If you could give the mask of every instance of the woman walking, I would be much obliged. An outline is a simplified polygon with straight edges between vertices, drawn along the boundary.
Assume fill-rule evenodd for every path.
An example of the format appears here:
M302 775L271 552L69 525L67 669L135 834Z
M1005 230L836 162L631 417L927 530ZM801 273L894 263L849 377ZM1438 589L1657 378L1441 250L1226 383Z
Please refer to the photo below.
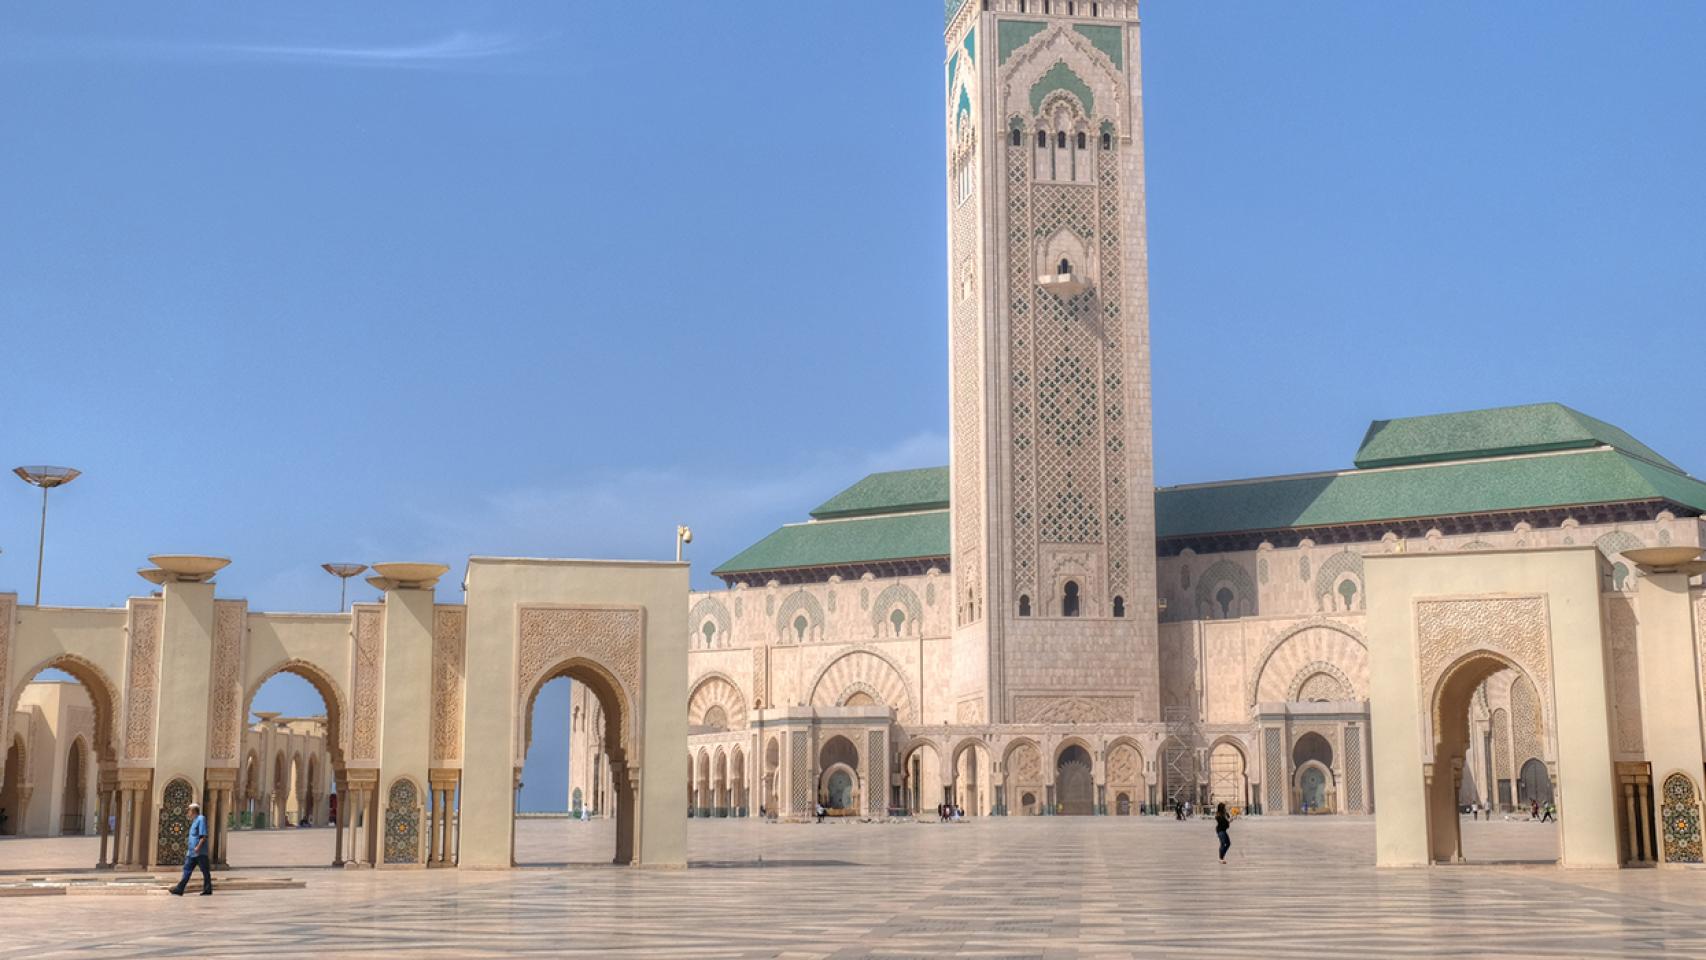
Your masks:
M1230 818L1227 812L1226 806L1223 802L1218 804L1215 815L1216 831L1219 841L1219 859L1221 864L1226 864L1226 855L1231 845L1231 841L1229 836Z

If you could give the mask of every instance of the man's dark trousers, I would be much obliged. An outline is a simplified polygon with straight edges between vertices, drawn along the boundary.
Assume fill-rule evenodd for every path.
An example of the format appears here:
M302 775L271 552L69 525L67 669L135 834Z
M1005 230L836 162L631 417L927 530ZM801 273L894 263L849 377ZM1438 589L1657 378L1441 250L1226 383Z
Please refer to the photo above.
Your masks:
M173 892L182 894L198 865L203 878L202 895L211 894L212 890L209 856L204 852L200 854L187 853L184 865L182 877Z

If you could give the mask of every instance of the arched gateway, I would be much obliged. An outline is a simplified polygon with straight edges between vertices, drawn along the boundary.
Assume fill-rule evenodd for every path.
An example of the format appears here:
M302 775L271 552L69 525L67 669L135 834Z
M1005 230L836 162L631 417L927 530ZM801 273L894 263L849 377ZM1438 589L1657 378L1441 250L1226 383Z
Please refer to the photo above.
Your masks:
M1654 786L1668 769L1702 769L1700 726L1676 718L1698 716L1697 635L1706 624L1706 599L1688 585L1700 567L1697 548L1630 549L1621 555L1640 569L1633 597L1614 589L1609 559L1592 545L1535 550L1392 554L1367 557L1367 595L1378 865L1409 866L1460 861L1475 856L1463 847L1459 803L1487 758L1472 749L1471 723L1490 714L1477 692L1492 678L1514 676L1513 723L1521 728L1522 798L1529 803L1555 802L1559 815L1559 860L1566 867L1679 860L1653 838ZM1698 816L1698 802L1690 797L1686 813ZM1494 758L1511 751L1500 744Z
M99 867L166 867L180 852L191 800L208 813L214 861L226 861L226 825L240 802L258 801L256 775L283 763L287 805L315 804L328 785L338 794L337 866L505 868L513 864L513 811L533 700L543 683L565 674L587 685L600 699L618 823L615 862L674 867L685 864L684 789L676 759L686 751L686 564L471 558L464 578L465 604L436 604L433 587L447 568L438 564L375 564L383 599L340 614L281 614L250 611L245 601L215 599L214 575L227 561L212 557L158 556L144 574L159 590L111 610L19 607L15 594L0 594L0 745L13 742L9 725L23 685L46 666L66 670L83 683L94 702L95 814L102 838ZM327 704L329 765L323 770L293 757L255 757L240 752L251 698L264 681L281 671L307 678ZM19 790L20 776L7 769L0 796Z

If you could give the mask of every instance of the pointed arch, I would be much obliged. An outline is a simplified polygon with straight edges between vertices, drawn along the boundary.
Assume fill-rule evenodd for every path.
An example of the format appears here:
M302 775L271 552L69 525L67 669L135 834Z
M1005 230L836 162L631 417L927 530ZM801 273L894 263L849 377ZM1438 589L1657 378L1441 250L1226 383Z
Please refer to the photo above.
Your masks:
M820 636L824 621L824 614L821 604L813 594L804 589L797 589L785 599L779 607L775 622L775 628L784 643L808 642ZM800 630L796 622L804 618L805 630Z
M870 622L874 636L883 637L907 635L906 630L910 628L914 636L921 627L922 615L922 605L916 593L905 584L896 583L890 585L877 595L870 608ZM904 623L899 634L892 630L892 614L897 611L904 615Z
M281 661L265 669L244 692L243 711L241 718L242 729L247 729L255 695L267 682L280 673L290 673L308 682L321 697L327 713L327 728L326 743L334 766L341 770L343 766L348 733L347 704L343 691L325 668L308 660L294 658Z
M910 724L917 722L913 698L904 674L896 663L885 655L870 649L860 648L844 653L827 664L818 672L812 683L810 702L818 706L835 706L844 703L846 692L855 687L873 695L877 701L895 710L897 723Z
M688 722L690 726L714 726L708 722L712 708L720 708L728 729L740 729L746 727L746 703L743 692L733 680L721 672L711 672L700 677L694 684L688 703Z
M1360 633L1350 626L1330 618L1317 617L1293 625L1282 631L1269 642L1254 662L1247 688L1247 703L1252 706L1260 702L1265 682L1270 690L1277 689L1289 694L1289 685L1269 676L1269 665L1279 650L1295 638L1310 631L1321 630L1341 635L1356 645L1354 650L1350 647L1341 647L1360 668L1364 686L1358 687L1353 683L1353 689L1367 689L1367 641ZM1294 661L1290 669L1275 672L1283 674L1286 681L1294 677L1297 666L1312 660L1335 662L1344 661L1345 657L1311 654L1301 646L1297 652L1298 659L1294 659L1290 650L1287 659ZM1347 676L1358 675L1352 670Z

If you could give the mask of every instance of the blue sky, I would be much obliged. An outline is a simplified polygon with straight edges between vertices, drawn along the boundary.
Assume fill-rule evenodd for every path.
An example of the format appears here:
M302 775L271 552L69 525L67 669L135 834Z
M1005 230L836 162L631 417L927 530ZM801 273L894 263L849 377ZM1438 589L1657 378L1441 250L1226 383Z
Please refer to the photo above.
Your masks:
M154 551L213 552L233 557L220 589L261 609L333 609L338 595L323 560L461 559L472 553L665 558L678 520L695 526L695 577L866 472L946 461L940 3L676 3L635 16L629 3L10 4L0 9L0 462L72 464L87 475L54 496L44 602L113 605L146 587L132 573ZM1706 442L1696 413L1706 254L1706 5L1678 0L1609 7L1585 2L1244 4L1151 0L1143 10L1157 480L1174 483L1346 466L1368 419L1554 399L1617 423L1692 470L1706 473ZM33 590L36 491L0 482L0 590ZM561 764L528 770L530 806L561 796ZM275 710L309 709L307 688L281 682L261 694Z

